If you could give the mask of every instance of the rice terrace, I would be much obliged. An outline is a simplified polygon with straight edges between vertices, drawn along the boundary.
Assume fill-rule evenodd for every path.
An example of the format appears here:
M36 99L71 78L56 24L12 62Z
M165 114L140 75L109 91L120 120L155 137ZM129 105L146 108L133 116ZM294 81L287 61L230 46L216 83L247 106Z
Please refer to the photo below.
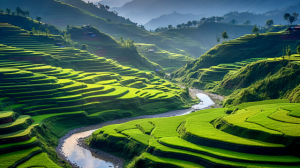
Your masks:
M171 0L0 0L0 168L189 168L300 168L300 45L300 0L283 1L279 0Z

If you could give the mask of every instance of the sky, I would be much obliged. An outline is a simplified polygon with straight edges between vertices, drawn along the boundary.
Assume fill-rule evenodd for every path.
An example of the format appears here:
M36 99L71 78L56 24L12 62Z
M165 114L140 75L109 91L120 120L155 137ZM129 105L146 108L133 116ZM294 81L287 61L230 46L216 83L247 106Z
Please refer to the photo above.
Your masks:
M124 5L126 3L131 1L133 0L83 0L87 2L87 1L92 2L98 2L102 3L111 7L120 7Z

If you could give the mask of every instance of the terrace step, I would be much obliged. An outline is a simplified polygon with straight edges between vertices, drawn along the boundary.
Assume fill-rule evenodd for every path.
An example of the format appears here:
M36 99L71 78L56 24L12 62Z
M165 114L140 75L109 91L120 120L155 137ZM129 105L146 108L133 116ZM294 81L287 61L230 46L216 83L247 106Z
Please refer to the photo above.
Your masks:
M8 134L6 134L0 135L0 145L14 143L21 142L31 139L30 135L33 128L37 126L38 125L32 125L30 126L26 129L21 130Z
M12 111L0 111L0 125L8 123L14 122L18 116L18 113L16 113Z
M217 148L239 152L246 153L265 155L285 155L290 154L288 150L284 145L280 144L270 143L257 140L244 138L232 135L221 131L215 128L210 122L217 118L224 116L223 109L214 111L213 113L205 113L187 118L181 125L178 131L181 135L181 137L187 141L191 142L195 144ZM198 127L202 129L194 129ZM220 136L215 136L217 134Z
M41 148L37 147L32 148L28 149L27 149L10 153L8 153L1 155L1 158L0 167L6 168L9 167L16 167L22 163L28 160L34 156L42 152Z
M24 168L33 167L37 167L54 168L60 168L59 166L54 163L53 162L51 159L49 159L48 155L45 153L40 153L32 157L28 160L19 165L18 168Z
M28 126L32 124L33 122L30 116L26 115L22 115L20 116L14 121L10 123L2 124L0 126L0 135L12 133L20 130L28 128Z
M2 154L18 151L26 149L34 148L32 147L38 146L38 145L37 141L38 143L37 137L32 137L32 138L26 141L15 143L0 145L0 154Z

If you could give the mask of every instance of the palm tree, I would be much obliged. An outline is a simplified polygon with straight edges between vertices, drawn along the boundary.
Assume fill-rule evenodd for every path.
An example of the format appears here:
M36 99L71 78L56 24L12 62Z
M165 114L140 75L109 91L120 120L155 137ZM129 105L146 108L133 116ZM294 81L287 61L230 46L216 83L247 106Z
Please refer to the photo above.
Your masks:
M11 13L11 9L7 8L6 9L6 13L9 14Z

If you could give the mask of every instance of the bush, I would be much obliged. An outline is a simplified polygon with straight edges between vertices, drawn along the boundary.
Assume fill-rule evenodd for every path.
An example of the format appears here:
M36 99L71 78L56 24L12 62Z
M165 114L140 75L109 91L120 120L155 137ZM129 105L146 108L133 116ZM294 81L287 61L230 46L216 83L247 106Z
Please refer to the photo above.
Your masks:
M84 44L81 46L81 50L87 50L88 49L88 45Z

